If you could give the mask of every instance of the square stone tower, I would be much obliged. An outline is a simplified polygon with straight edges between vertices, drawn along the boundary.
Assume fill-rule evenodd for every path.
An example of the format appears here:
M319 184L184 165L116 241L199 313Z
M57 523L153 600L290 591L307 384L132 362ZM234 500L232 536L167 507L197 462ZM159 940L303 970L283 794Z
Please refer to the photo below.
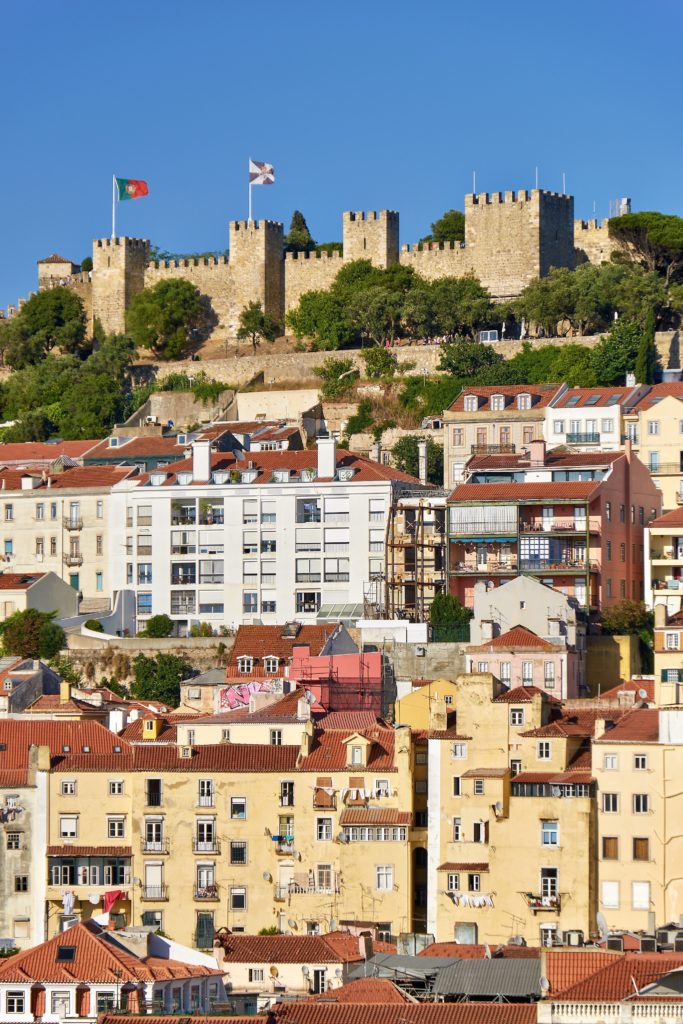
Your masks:
M395 211L383 210L376 213L375 211L343 212L343 257L345 262L360 259L370 259L374 266L385 268L399 260L399 214Z
M231 334L236 330L240 312L251 301L261 302L264 311L282 324L284 313L284 254L283 227L281 223L267 220L255 221L230 221L229 228L229 303L230 309L228 329Z
M149 260L149 240L121 237L95 240L93 244L92 308L93 321L99 319L106 333L123 333L125 329L125 313L134 295L143 290L145 269Z

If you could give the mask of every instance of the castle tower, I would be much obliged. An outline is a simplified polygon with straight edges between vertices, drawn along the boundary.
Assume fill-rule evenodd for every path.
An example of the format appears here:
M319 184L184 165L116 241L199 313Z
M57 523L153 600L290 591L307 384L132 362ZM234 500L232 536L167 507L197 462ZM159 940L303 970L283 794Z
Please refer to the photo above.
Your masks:
M145 268L149 259L149 241L135 238L121 237L95 240L93 244L92 303L93 321L99 319L106 333L121 333L125 331L125 313L134 295L143 290Z
M236 330L240 312L249 302L256 301L261 303L265 311L281 324L284 316L284 257L283 224L274 221L263 220L259 221L231 221L229 227L229 234L230 322L227 328L232 335Z
M385 268L399 260L399 214L395 211L382 210L377 213L373 211L363 212L343 212L343 252L344 262L360 259L370 259L375 266Z
M515 297L535 278L547 275L551 267L574 267L573 196L539 190L515 192L469 194L465 196L465 244L473 255L476 274L497 300Z

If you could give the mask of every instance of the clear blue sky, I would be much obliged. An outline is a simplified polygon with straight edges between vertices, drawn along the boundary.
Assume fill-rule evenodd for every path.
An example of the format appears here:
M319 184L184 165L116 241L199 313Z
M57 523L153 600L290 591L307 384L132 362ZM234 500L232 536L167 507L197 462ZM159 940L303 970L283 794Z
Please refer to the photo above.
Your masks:
M340 239L342 209L399 209L402 241L416 241L447 207L461 207L476 168L478 191L532 187L537 164L542 187L560 190L564 170L578 216L608 215L610 198L630 194L635 207L682 214L683 132L679 54L683 28L681 0L591 0L465 3L460 0L251 0L142 0L128 4L89 0L8 0L1 6L0 107L0 307L35 287L37 259L56 251L78 262L90 252L92 238L111 233L111 174L148 179L151 196L119 207L118 233L145 237L171 251L214 250L227 246L227 221L246 216L248 156L274 163L278 183L254 190L254 215L289 221L293 208L301 208L317 241Z

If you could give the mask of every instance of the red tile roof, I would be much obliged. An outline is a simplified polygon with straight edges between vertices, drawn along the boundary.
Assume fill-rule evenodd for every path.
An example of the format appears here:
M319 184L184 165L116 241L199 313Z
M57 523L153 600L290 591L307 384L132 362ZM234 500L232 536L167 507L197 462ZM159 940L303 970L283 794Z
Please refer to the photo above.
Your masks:
M346 730L327 730L315 733L311 753L301 760L300 770L307 771L343 770L348 767L347 762L347 747L343 741L351 734ZM353 766L354 773L361 775L367 772L396 770L394 758L395 733L392 728L377 726L358 732L371 741L368 751L367 767Z
M553 404L553 408L597 408L606 407L610 398L616 395L619 401L613 405L618 406L624 404L635 389L630 387L581 388L570 388ZM588 406L588 399L598 397L598 402L592 402ZM578 396L579 402L573 401Z
M537 1024L537 1006L532 1003L494 1003L490 1002L434 1003L419 1003L402 1005L399 1011L395 1005L315 1002L307 1000L279 1003L276 1009L276 1020L292 1020L292 1024L397 1024L397 1015L402 1024Z
M426 947L418 953L418 956L427 957L451 957L463 959L474 959L485 958L487 951L487 947L483 945L469 944L462 944L454 942L437 942ZM494 958L518 959L527 958L540 959L541 951L539 947L520 946L512 944L506 944L490 949Z
M621 693L633 693L637 695L641 689L646 691L646 697L642 699L652 702L654 699L654 693L655 683L654 679L641 677L625 681L607 690L601 692L598 697L593 698L596 702L617 699Z
M412 822L412 813L394 808L384 808L364 807L362 808L348 808L342 811L339 822L340 826L366 825L409 826Z
M109 856L132 857L132 847L109 845L111 846L77 846L65 844L63 845L52 845L47 847L47 856L71 856L78 857L101 856Z
M0 443L0 465L5 466L11 463L28 466L37 463L46 465L55 461L62 456L78 459L100 442L96 439L84 440L62 441L54 443L38 442Z
M74 262L55 253L54 253L48 257L42 259L37 261L39 265L40 264L65 263L71 264Z
M173 435L157 435L124 438L120 437L116 446L112 447L108 438L101 441L87 453L87 462L104 458L115 459L120 462L133 457L160 456L168 457L174 456L179 460L185 460L188 443L178 444L177 437ZM163 472L166 467L161 467L158 472Z
M646 708L640 707L633 709L622 715L614 727L599 737L597 741L608 744L626 742L659 742L659 720L660 710L656 708ZM663 709L662 714L667 713Z
M336 988L329 989L323 993L311 997L311 1001L332 1003L368 1004L379 1003L383 1005L413 1003L412 999L397 986L387 979L377 978L361 978Z
M78 924L40 945L16 954L0 962L0 983L24 984L28 982L53 983L72 985L82 982L111 982L114 976L122 983L129 982L163 980L183 977L187 978L222 974L220 970L153 957L138 957L116 943L114 933L107 932L92 922ZM74 959L66 963L56 961L57 951L61 946L75 947Z
M588 500L600 486L600 481L579 481L577 482L552 482L490 483L485 484L463 483L457 486L448 497L448 502L474 502L479 503L496 500L523 501L531 501L554 500L559 501Z
M520 734L525 737L567 737L571 736L586 737L592 737L595 729L595 723L600 720L615 722L628 712L621 708L611 707L607 709L593 706L579 709L574 707L564 708L559 715L547 724Z
M280 697L275 695L271 702L250 713L248 705L234 710L206 716L193 716L193 720L200 725L204 723L215 724L250 724L268 722L287 722L306 721L298 717L298 710L299 701L305 695L302 687Z
M154 740L143 740L143 719L150 716L141 716L130 723L119 733L120 737L131 743L153 742L160 743L169 743L173 744L177 742L177 719L172 723L167 719L160 716L151 716L159 718L162 723L157 736ZM197 716L192 715L193 719Z
M594 949L577 951L571 950L547 950L546 955L546 975L550 983L550 997L552 998L557 994L590 977L603 968L615 962L624 955L618 952L606 952Z
M491 411L490 404L490 398L494 395L503 395L507 400L505 404L505 411L517 411L516 399L519 394L530 394L532 398L532 409L523 411L535 411L547 406L559 389L560 385L556 384L536 384L534 385L484 386L464 387L462 391L450 406L448 411L464 411L464 397L474 395L480 398L479 411Z
M603 467L625 457L624 451L606 452L601 451L589 452L576 452L564 446L559 446L551 449L546 449L543 466L551 468L586 467ZM527 468L532 465L531 457L528 451L512 454L490 455L482 455L471 458L467 464L468 473L486 470ZM538 469L538 463L534 462L534 467Z
M42 497L50 490L109 488L127 477L137 475L136 467L100 466L76 466L48 476L46 482L36 476L37 485L30 493ZM20 470L2 468L0 472L0 487L4 486L6 492L21 490L21 479L28 474Z
M634 994L634 984L639 989L656 981L667 972L679 969L683 966L683 955L667 953L659 954L631 954L627 953L589 976L562 991L554 997L559 1001L620 1001Z
M225 963L267 963L274 964L295 963L334 963L353 962L363 959L358 938L348 933L335 932L324 935L253 935L237 933L219 933L224 952ZM377 952L396 952L396 946L389 943L373 942L373 949Z
M466 778L505 778L509 772L509 768L480 767L470 769L464 773L461 777Z
M0 571L0 590L27 590L35 583L47 574L40 572L30 573L17 573Z
M648 525L649 528L670 528L683 527L683 506L667 512L653 520Z
M70 714L86 714L96 717L104 718L107 714L107 708L103 705L96 705L86 701L73 698L64 701L59 694L42 694L26 708L24 713L32 713L37 714L46 713L53 714L57 713Z
M108 762L119 755L113 754L113 748L119 741L117 736L96 721L89 720L79 721L42 720L0 719L0 748L4 745L5 749L0 749L0 785L26 785L29 760L29 747L33 745L49 747L53 758L64 758L63 747L68 746L73 751L80 750L87 745L94 754L82 756L89 757L95 755L106 756Z
M316 725L320 728L328 730L334 729L338 730L361 731L368 729L377 724L385 725L386 724L371 711L334 711L319 715L314 715Z
M679 381L661 382L650 387L647 394L630 407L629 412L635 412L646 411L650 409L665 397L673 397L683 400L683 382Z
M333 625L301 625L295 638L283 636L285 625L240 625L236 633L234 643L229 655L228 668L237 668L237 659L242 656L251 656L254 660L254 669L251 674L265 675L262 665L264 657L275 656L279 659L278 671L273 675L280 676L291 658L294 646L309 645L312 656L317 656L321 653L326 641L337 627ZM249 674L244 674L246 680ZM234 677L230 675L231 683Z
M523 772L518 774L511 779L512 784L521 783L547 783L552 785L569 784L589 784L595 781L594 777L588 772L567 770L559 772Z
M522 649L557 652L561 650L525 627L518 625L480 645L472 645L467 648L467 652L478 652L502 650Z
M490 870L488 862L445 862L438 867L436 871L462 871L485 872ZM433 956L438 954L429 954Z
M533 699L534 695L540 695L547 700L556 703L560 703L557 699L548 694L543 690L535 686L519 686L505 691L493 698L493 702L510 703L531 703Z

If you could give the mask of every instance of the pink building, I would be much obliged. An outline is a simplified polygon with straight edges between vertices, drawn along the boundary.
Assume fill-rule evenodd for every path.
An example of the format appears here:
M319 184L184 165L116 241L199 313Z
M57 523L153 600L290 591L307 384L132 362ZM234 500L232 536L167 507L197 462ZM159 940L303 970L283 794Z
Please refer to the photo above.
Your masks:
M309 648L301 644L294 648L288 677L314 694L317 702L329 711L371 711L378 716L387 713L386 703L394 697L383 692L383 655L378 652L362 652L342 654L311 655Z
M644 595L644 527L661 512L661 496L644 465L632 454L629 441L624 451L587 453L561 448L547 451L544 441L532 441L526 453L475 457L467 465L467 479L455 488L448 499L449 589L466 606L473 607L475 584L482 579L490 591L518 575L531 575L564 593L586 612L599 614L602 609L625 599L642 600Z
M568 649L565 644L554 644L521 625L515 627L479 645L470 645L466 651L467 671L476 673L489 672L509 688L534 687L560 699L579 697L579 655L575 649Z

